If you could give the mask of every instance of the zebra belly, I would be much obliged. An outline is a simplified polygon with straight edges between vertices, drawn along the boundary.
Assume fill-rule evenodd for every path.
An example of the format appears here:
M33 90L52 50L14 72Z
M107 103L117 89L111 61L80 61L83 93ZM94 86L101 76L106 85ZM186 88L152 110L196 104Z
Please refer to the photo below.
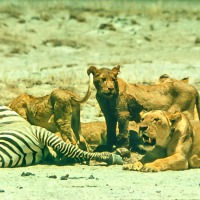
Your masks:
M4 155L1 151L0 153L0 168L3 167L14 167L27 166L36 164L41 163L42 159L43 161L43 156L42 152L39 152L35 155L32 154L34 153L24 154L12 154L12 156L10 157L5 154Z
M0 135L0 167L9 167L26 166L40 163L43 159L43 148L40 147L38 142L32 138L22 134L16 134L13 132L5 133L7 132L1 132Z

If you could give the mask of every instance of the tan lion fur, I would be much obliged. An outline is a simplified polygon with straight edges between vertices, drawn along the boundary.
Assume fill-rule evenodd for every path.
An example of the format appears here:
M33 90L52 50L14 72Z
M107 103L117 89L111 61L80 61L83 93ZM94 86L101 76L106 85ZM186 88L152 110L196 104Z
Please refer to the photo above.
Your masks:
M158 81L157 84L159 84L165 82L166 82L181 81L185 83L189 83L189 77L186 77L179 80L176 79L171 77L167 74L164 74L160 76Z
M153 111L143 114L141 123L139 124L140 136L143 140L143 147L147 152L144 157L140 160L132 164L124 164L123 168L126 170L131 170L147 172L153 172L169 170L184 170L190 168L200 168L200 121L189 120L183 113L179 112L171 113L164 111L158 110Z
M147 111L158 109L165 110L173 112L178 111L184 112L190 119L194 119L194 108L196 103L197 110L200 115L199 95L198 91L191 85L178 80L170 81L165 81L159 84L151 85L145 85L129 84L122 79L117 76L120 70L120 66L117 66L112 69L104 68L98 68L94 66L90 66L87 71L88 75L91 73L94 75L94 84L97 91L96 98L105 117L107 128L107 150L112 151L112 148L116 143L117 147L128 147L129 143L128 138L129 138L128 127L129 121L132 120L139 122L140 120L140 112L144 110ZM117 139L116 137L116 127L117 121L119 126L119 134Z
M81 128L83 137L84 137L87 142L91 147L93 149L95 149L96 146L101 145L105 145L106 143L106 126L105 122L97 122L99 121L95 122L81 123Z
M91 149L96 150L96 147L99 145L106 145L107 141L107 136L106 138L107 132L106 127L106 123L101 121L95 121L97 122L93 122L81 123L81 125L82 135L88 144L89 146L90 144ZM134 139L138 137L138 125L134 122L130 122L129 125L129 129L131 140L132 140L131 147L133 149L137 148L139 146L135 146L137 145L137 141ZM116 130L118 136L118 127Z
M41 97L37 97L27 94L23 94L19 96L11 102L8 106L12 109L18 113L31 124L43 127L52 132L56 133L56 135L60 137L65 141L76 145L77 143L79 147L85 150L87 149L87 145L84 139L81 134L80 117L80 103L74 100L78 98L76 94L70 90L66 90L56 89L49 95Z

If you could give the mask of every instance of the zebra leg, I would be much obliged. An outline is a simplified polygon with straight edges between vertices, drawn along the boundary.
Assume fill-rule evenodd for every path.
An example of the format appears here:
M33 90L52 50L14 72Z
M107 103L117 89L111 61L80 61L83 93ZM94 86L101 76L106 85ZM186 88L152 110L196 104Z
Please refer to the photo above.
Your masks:
M52 147L55 151L60 153L65 157L72 158L77 162L81 162L85 161L94 160L101 162L105 162L109 165L113 164L117 164L122 165L123 163L121 156L108 152L97 152L93 153L85 151L82 150L71 144L67 144L61 140L54 134L50 132L43 128L35 126L31 126L34 128L31 130L35 131L36 135L36 136L39 140L40 143L46 146L48 146Z

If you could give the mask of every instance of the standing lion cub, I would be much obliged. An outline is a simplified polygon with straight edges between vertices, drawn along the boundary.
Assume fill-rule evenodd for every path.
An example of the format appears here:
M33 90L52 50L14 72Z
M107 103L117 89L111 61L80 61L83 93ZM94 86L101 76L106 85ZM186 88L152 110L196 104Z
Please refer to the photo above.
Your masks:
M187 117L183 113L179 112L171 113L159 110L156 110L145 113L142 117L142 121L139 125L139 134L143 141L143 149L147 152L141 160L136 162L132 164L124 164L123 169L128 170L140 171L145 172L153 172L169 170L184 170L190 168L200 168L200 121L189 121Z

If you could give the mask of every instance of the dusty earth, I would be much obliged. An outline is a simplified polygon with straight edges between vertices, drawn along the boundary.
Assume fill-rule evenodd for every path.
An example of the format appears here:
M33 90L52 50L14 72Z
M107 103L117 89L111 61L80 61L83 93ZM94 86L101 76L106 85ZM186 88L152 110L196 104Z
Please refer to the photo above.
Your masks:
M175 78L180 79L189 76L191 84L200 90L199 72L200 68L200 4L199 0L177 1L173 0L165 1L151 1L117 0L99 1L95 0L75 1L47 1L0 0L0 85L1 89L0 98L0 104L5 104L18 95L24 92L38 96L49 94L54 88L73 88L80 96L84 95L87 89L88 77L86 73L87 68L91 65L110 68L118 64L122 65L120 77L131 83L147 83L156 82L159 76L166 73ZM12 169L0 169L0 200L7 200L40 200L47 199L51 200L60 199L149 199L200 199L200 169L193 169L175 172L171 171L156 173L146 173L123 171L121 166L106 166L102 164L88 166L78 164L74 166L57 166L41 165ZM95 98L95 88L91 97L81 108L81 122L103 121L104 119ZM31 176L20 176L24 173L31 172ZM61 180L64 175L67 180Z

